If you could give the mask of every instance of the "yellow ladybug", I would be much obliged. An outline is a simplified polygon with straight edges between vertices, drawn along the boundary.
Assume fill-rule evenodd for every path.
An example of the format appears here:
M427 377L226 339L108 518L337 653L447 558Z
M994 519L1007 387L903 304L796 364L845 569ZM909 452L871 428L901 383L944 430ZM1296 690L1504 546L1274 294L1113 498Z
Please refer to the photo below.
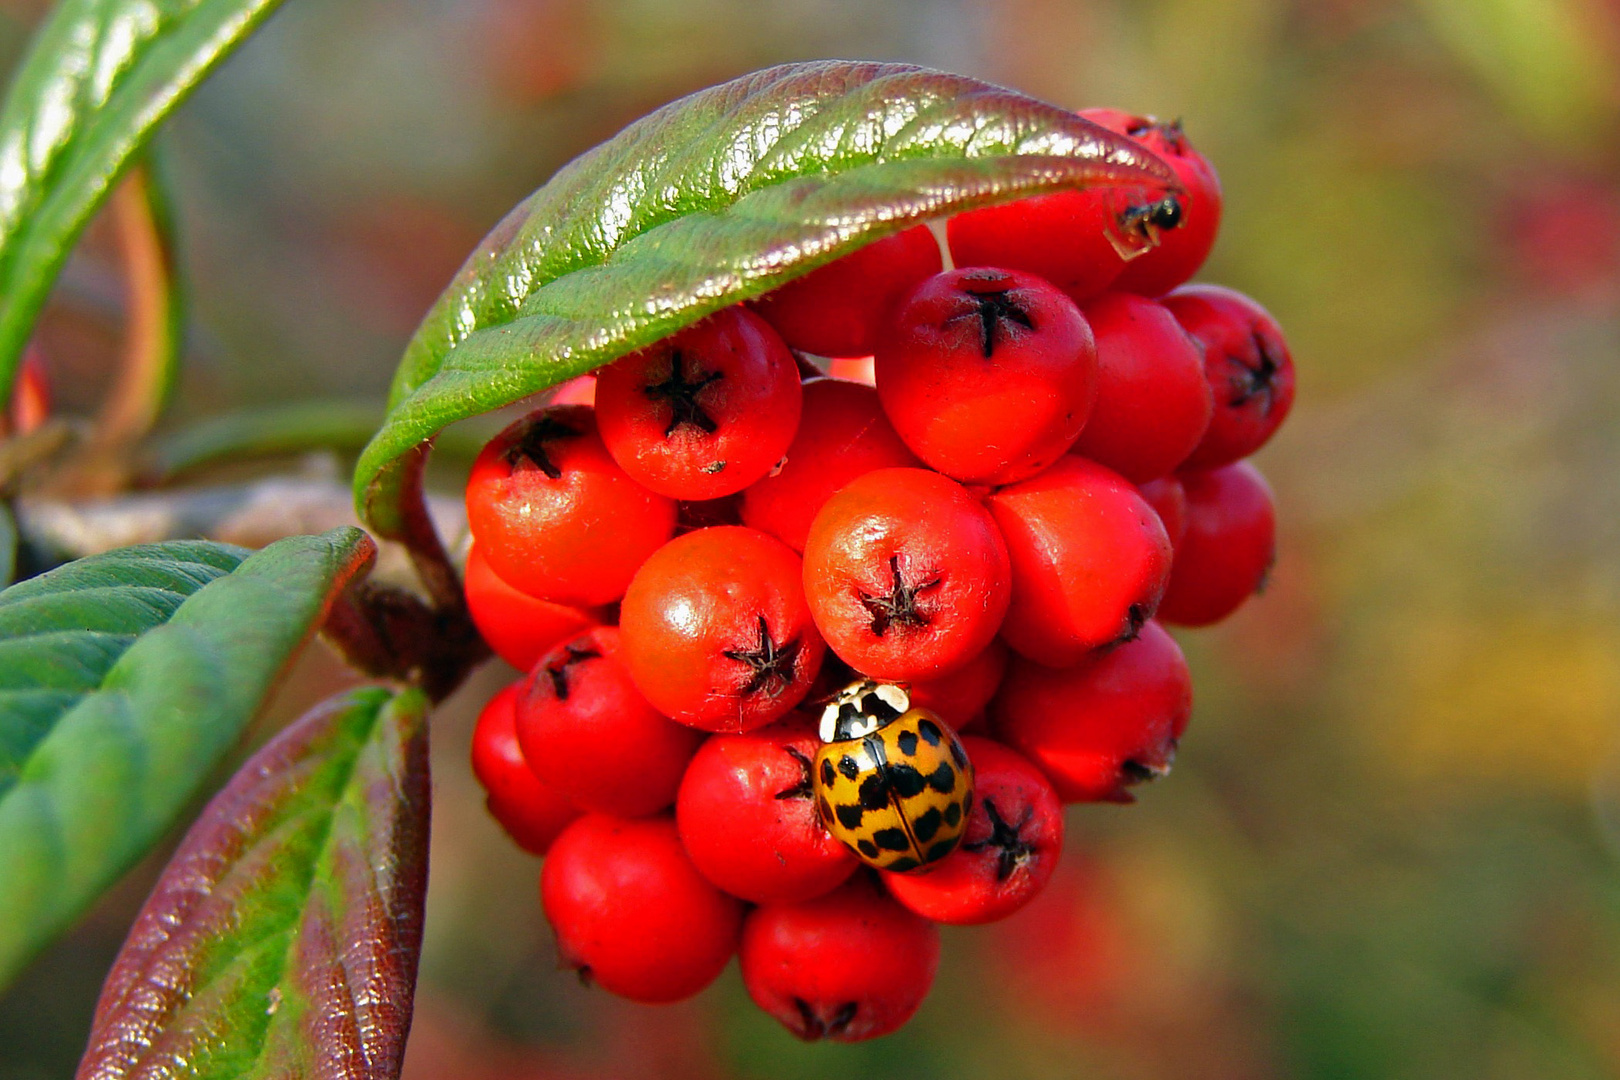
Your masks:
M863 680L846 687L822 712L820 735L824 744L817 754L814 773L819 812L828 830L869 866L896 872L920 871L948 855L960 841L973 800L973 769L958 739L941 719L927 710L912 707L904 686Z

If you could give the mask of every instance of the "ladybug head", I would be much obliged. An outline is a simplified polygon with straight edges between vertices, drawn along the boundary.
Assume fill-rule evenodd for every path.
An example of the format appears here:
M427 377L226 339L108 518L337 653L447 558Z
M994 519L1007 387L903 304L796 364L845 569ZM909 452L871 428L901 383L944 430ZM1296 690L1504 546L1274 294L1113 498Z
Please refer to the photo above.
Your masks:
M903 686L864 679L848 685L825 706L821 717L820 736L824 743L860 738L887 725L910 709L909 693Z

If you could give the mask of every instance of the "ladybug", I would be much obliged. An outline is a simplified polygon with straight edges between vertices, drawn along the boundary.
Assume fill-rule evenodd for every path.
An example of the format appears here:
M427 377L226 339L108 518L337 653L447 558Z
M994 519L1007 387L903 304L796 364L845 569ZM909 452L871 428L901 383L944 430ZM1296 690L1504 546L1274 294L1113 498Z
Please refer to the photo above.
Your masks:
M900 685L863 680L846 686L823 710L820 733L823 744L813 765L819 814L828 830L870 867L901 873L925 869L952 852L961 839L973 801L973 769L963 747L948 725L929 710L911 707L910 694Z

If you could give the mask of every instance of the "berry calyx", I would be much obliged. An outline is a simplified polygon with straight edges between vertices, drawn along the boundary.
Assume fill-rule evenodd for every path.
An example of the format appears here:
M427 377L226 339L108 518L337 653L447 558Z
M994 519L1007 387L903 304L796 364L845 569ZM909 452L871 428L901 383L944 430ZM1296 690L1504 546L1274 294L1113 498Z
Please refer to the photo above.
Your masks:
M639 692L622 662L620 630L613 627L598 627L552 650L537 663L526 680L517 707L517 735L528 763L539 778L585 809L636 818L659 811L673 804L686 764L702 742L702 735L661 715Z
M781 540L739 525L701 529L676 538L647 560L627 589L620 616L626 664L636 684L655 707L682 723L708 731L741 732L768 724L786 714L805 697L820 665L825 646L812 620L803 591L801 561Z
M750 913L744 923L739 959L744 985L753 1001L800 1039L854 1042L892 1032L909 1020L930 990L938 966L939 938L935 925L905 909L862 874L825 896L795 904L765 904Z
M978 268L946 272L931 278L909 297L881 335L874 361L878 396L900 439L928 465L963 482L1001 484L1033 475L1067 450L1086 424L1097 391L1096 357L1091 332L1076 306L1052 285L1033 275L1000 269Z
M674 533L675 503L640 486L609 456L596 430L596 417L590 406L547 406L512 424L486 446L474 465L465 496L470 530L490 568L513 588L529 595L568 605L593 606L618 600L639 565Z
M812 524L804 554L805 593L819 631L836 654L856 669L881 680L902 681L939 677L962 665L986 647L1000 625L1009 597L1007 547L988 512L964 488L943 476L920 469L882 469L854 480L825 503Z
M1064 802L1091 801L1132 802L1132 786L1167 774L1191 712L1191 677L1179 646L1156 622L1146 622L1137 638L1060 670L1015 657L1002 688L990 709L994 736L1035 763L1048 778Z
M724 891L755 903L804 901L839 886L859 864L823 826L815 805L812 760L820 745L812 718L798 714L743 735L717 735L707 741L687 767L676 805L676 818L684 845L698 869Z
M676 499L709 500L735 493L764 476L785 452L799 423L801 395L797 363L773 329L746 308L727 308L657 344L619 360L599 371L596 394L598 420L606 448L631 477L651 490Z

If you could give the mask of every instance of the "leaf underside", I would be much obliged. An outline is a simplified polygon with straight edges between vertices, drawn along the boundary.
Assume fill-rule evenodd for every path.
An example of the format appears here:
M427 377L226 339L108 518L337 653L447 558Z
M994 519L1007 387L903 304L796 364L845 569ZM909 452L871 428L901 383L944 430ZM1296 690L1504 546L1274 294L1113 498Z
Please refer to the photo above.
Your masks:
M175 542L116 551L87 558L0 591L0 912L0 987L6 983L37 949L63 929L166 830L247 725L299 648L319 626L334 595L369 564L375 546L361 530L346 527L318 537L291 537L256 553L205 542Z
M328 1077L337 1080L397 1077L410 1021L426 884L429 791L424 696L373 688L351 692L324 704L286 729L249 760L194 824L140 913L102 991L87 1051L77 1074L82 1080Z
M356 466L356 497L363 520L386 537L405 532L413 450L453 422L515 402L652 343L727 305L750 298L875 240L929 219L1025 196L1098 184L1130 185L1146 201L1173 184L1169 168L1137 144L1056 107L976 80L907 65L825 61L774 67L677 100L570 163L497 226L473 254L419 328L396 373L387 418Z
M279 5L280 0L60 0L35 38L0 109L0 407L8 401L20 356L36 317L76 239L150 135L199 82Z

